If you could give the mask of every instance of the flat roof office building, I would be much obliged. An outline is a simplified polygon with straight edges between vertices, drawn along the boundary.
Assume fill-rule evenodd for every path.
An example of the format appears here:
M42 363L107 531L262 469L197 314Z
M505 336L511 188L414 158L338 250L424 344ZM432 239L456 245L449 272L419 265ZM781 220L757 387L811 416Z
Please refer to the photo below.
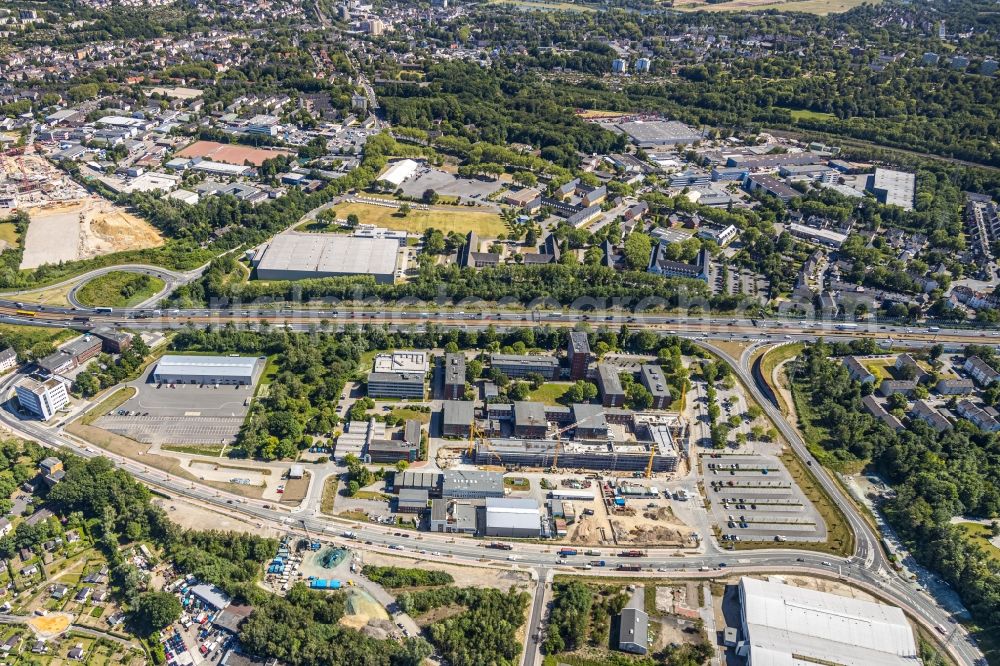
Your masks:
M504 497L503 475L496 472L468 471L459 470L445 470L442 475L441 493L443 497L463 499L480 499L494 497L500 498Z
M444 376L444 397L448 400L461 400L465 394L466 376L466 360L464 354L460 353L449 353L445 355L443 368Z
M652 364L644 364L640 370L640 380L643 386L650 392L653 397L653 402L651 406L654 409L665 409L670 405L671 397L661 366Z
M30 378L26 378L14 387L21 407L35 415L43 421L48 421L61 408L69 402L65 383L55 378L51 378L40 381Z
M591 355L591 351L587 333L575 331L569 334L569 339L567 352L570 369L570 379L575 380L581 380L586 378L587 371Z
M625 392L621 383L617 368L608 364L599 364L597 368L598 372L598 387L601 397L603 406L608 407L620 407L624 405L625 397Z
M174 384L224 384L247 385L253 384L259 361L256 357L205 356L195 355L166 355L158 361L153 374L153 381Z
M469 401L445 400L442 407L442 436L464 438L471 436L471 429L474 418L474 403Z
M376 398L410 398L423 399L425 394L424 390L425 378L424 373L373 372L368 374L367 381L367 392L369 397Z
M507 377L514 378L524 377L533 373L541 374L546 380L554 380L559 378L559 360L553 356L538 355L492 354L490 358L491 366L503 372Z

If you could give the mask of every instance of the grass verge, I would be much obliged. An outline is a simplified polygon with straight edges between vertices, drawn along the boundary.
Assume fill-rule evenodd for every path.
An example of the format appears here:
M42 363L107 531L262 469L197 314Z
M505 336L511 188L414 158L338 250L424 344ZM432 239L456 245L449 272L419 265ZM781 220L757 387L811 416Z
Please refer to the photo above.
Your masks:
M150 275L121 271L114 271L96 277L86 282L77 293L78 300L83 304L89 306L131 307L149 299L162 290L166 283L161 279Z
M198 455L218 458L224 453L225 447L206 445L165 444L160 446L162 450L193 455Z
M320 508L322 514L334 515L334 507L339 479L335 476L330 476L325 479L321 499ZM364 520L367 520L367 516L365 516Z
M804 346L801 342L796 344L782 345L777 347L763 350L760 360L760 369L763 379L771 388L779 404L779 408L787 415L790 411L791 405L787 405L780 391L781 387L775 385L772 379L775 369L786 361L799 355Z
M84 425L90 425L98 418L111 411L118 408L128 400L135 396L137 390L133 387L124 387L118 389L89 411L82 417L81 422Z

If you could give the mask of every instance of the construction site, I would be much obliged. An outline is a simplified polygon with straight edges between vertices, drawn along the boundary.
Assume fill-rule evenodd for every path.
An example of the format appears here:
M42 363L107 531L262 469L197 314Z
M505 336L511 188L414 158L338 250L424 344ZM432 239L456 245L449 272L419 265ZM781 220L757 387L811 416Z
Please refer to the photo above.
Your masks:
M81 260L122 251L161 246L164 241L159 232L147 222L104 199L92 194L39 155L27 153L22 148L13 148L0 155L0 217L22 210L28 213L30 221L23 243L24 251L20 269L32 269L42 265Z
M643 472L647 475L676 471L682 452L687 450L688 428L678 413L649 413L585 404L575 404L568 407L550 406L532 402L518 402L511 405L489 405L486 419L477 426L473 459L476 464L534 468L576 468L609 472Z

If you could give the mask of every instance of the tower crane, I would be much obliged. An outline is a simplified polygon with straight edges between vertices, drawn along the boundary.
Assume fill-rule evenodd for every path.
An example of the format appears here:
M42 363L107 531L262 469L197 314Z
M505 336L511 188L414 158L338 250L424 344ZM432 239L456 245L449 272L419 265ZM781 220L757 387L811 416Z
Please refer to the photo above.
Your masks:
M565 427L558 429L546 437L547 439L556 438L556 443L553 460L551 467L556 468L557 466L559 451L562 445L561 435L566 432L573 429L598 416L604 414L603 410L589 415Z

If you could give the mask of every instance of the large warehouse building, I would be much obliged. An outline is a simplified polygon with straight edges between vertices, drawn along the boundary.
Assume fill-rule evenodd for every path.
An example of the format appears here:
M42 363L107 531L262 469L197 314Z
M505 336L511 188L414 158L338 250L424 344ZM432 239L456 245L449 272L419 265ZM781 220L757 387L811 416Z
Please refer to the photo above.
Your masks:
M249 385L253 383L258 366L258 359L253 357L206 356L196 355L166 355L159 360L153 374L154 381L166 383L195 384L226 384Z
M739 586L743 637L738 652L749 650L747 666L782 666L803 663L834 663L844 666L917 666L920 662L913 632L902 610L896 607L793 586L781 583L742 577Z
M538 503L533 498L522 499L488 498L485 502L485 518L484 535L494 537L523 538L538 538L541 527L541 523Z
M371 238L336 235L304 234L299 235L286 234L277 236L254 257L257 278L263 280L290 280L357 275L372 275L377 283L392 283L395 278L399 249L399 243L395 240L383 238Z

